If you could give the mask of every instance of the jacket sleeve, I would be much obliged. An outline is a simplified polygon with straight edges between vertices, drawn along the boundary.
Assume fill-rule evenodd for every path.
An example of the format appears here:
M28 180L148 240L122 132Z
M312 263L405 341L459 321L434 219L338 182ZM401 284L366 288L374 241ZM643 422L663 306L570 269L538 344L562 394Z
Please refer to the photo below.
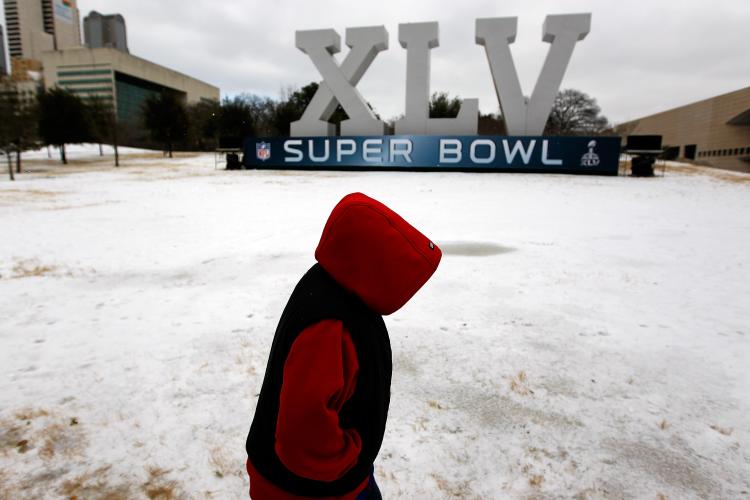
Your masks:
M332 481L341 477L356 464L362 445L360 437L355 429L342 429L339 424L339 411L354 392L358 370L356 352L350 335L340 320L324 320L305 329L293 343L284 367L275 439L275 451L282 463L294 474L306 478L321 481Z

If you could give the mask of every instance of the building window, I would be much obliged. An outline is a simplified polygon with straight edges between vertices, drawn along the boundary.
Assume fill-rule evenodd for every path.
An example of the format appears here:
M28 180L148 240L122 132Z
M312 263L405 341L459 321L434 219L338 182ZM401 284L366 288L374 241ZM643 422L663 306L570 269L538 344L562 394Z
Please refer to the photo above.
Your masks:
M117 110L118 119L124 122L138 123L141 119L143 103L151 96L156 95L163 91L172 92L184 100L186 95L185 93L145 80L119 72L115 72L115 78Z
M110 75L112 70L107 69L105 70L89 70L67 71L58 71L58 77L81 76L88 75Z
M106 83L110 84L112 83L111 79L101 79L88 79L66 80L59 80L57 84L64 85L89 84L93 84Z

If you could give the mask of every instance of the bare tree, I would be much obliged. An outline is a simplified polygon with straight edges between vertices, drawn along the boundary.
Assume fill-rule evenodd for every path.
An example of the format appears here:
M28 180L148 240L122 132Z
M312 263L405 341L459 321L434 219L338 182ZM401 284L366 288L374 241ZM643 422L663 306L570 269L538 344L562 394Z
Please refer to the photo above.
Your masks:
M576 89L566 89L558 93L544 131L544 135L594 135L602 133L610 127L608 119L601 114L601 109L594 98Z

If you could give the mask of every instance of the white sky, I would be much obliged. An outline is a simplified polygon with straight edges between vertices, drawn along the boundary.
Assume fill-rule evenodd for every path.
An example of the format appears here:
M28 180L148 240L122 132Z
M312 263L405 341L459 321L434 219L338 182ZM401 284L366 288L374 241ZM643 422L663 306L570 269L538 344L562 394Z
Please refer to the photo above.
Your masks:
M518 37L512 48L524 92L530 94L549 46L540 40L545 14L592 12L592 31L576 48L561 88L577 88L597 98L606 116L616 123L748 86L750 82L750 52L747 41L750 22L750 0L680 1L545 0L379 1L334 0L306 1L270 0L264 2L246 0L78 0L82 18L92 9L105 14L121 13L126 20L131 53L219 86L223 96L246 92L277 97L284 86L299 86L321 79L310 60L294 46L294 30L334 28L343 36L346 27L384 24L390 35L390 49L379 54L358 87L365 98L386 118L403 113L405 80L405 50L397 43L398 23L434 21L440 22L440 46L432 51L431 90L479 98L482 111L497 111L498 105L483 47L474 44L474 20L479 17L519 17Z

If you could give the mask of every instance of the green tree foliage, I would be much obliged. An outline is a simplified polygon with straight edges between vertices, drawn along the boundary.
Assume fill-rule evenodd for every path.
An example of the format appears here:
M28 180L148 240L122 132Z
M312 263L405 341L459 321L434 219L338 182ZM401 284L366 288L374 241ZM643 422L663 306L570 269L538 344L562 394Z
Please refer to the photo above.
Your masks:
M487 114L480 113L478 124L478 135L507 135L507 129L502 115L493 113Z
M455 118L459 113L461 105L461 100L458 96L450 98L447 92L434 92L430 98L429 107L429 118Z
M273 135L285 136L289 135L291 122L299 120L310 102L317 91L319 84L316 82L312 82L307 85L297 90L287 90L280 101L278 102L273 115L272 123ZM348 118L342 107L338 105L332 116L328 121L335 124L338 130L340 130L340 122Z
M21 92L15 84L10 82L0 82L0 115L2 119L0 134L5 137L0 140L5 144L0 144L0 150L6 151L8 156L7 160L10 161L11 151L16 153L16 172L21 174L21 158L22 152L35 144L37 139L37 133L38 107L36 94L23 96L18 92Z
M60 148L61 160L63 164L67 164L65 145L69 143L80 143L90 139L90 132L88 116L83 102L75 95L63 89L53 88L39 95L39 134L43 142L48 145L55 145Z
M610 128L609 120L601 114L601 109L594 98L576 89L567 89L559 92L556 97L552 111L549 117L544 131L544 135L592 135L599 134Z
M144 102L142 108L142 115L144 124L152 139L164 145L164 149L172 159L174 145L186 141L189 127L187 110L181 98L173 92L164 91L150 96Z
M286 136L290 135L290 126L291 122L299 120L318 88L318 84L313 82L297 90L287 90L277 104L271 122L271 127L274 133L273 135Z

